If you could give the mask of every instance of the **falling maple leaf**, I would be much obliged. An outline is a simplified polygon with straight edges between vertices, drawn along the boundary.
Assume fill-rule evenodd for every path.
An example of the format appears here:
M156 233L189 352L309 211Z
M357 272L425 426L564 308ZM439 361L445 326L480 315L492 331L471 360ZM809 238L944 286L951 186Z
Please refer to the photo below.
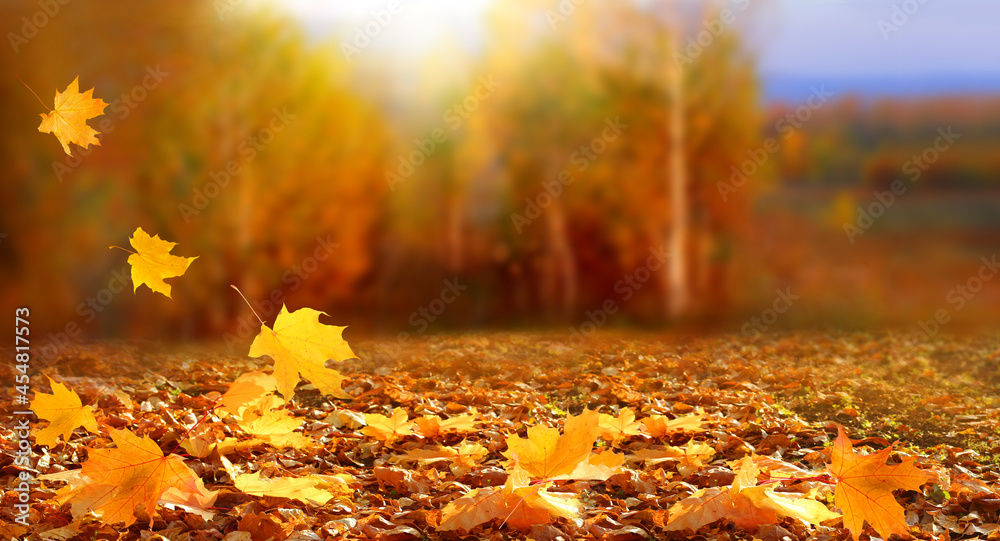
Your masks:
M623 408L617 418L607 414L600 414L599 426L602 429L601 438L610 442L615 442L639 433L639 429L642 425L635 421L635 414L631 408Z
M400 437L412 434L415 423L408 421L408 414L403 408L396 408L390 418L379 414L365 414L366 427L362 429L362 433L366 435L385 442L387 445L391 445L394 441Z
M75 391L70 390L64 385L49 378L52 394L36 392L35 397L31 402L31 408L38 417L49 421L49 425L41 430L36 435L36 443L50 447L54 447L57 442L57 437L61 435L64 441L68 441L70 436L75 428L82 427L93 433L99 433L99 428L91 406L82 404L81 400Z
M177 244L160 239L158 235L150 237L140 226L135 231L130 239L130 243L136 251L129 256L127 261L131 266L131 275L134 293L139 286L144 284L155 292L159 292L170 298L171 287L164 279L183 275L189 266L197 257L182 257L173 255L169 253Z
M204 509L214 502L216 492L207 490L199 477L176 455L165 456L156 444L147 437L139 437L128 431L111 429L110 435L117 448L88 449L89 457L80 470L75 470L64 476L47 478L68 480L71 484L57 492L57 503L71 503L73 517L92 511L101 515L104 523L123 523L126 527L135 522L134 507L141 505L151 521L158 501L177 504L194 505Z
M344 376L334 370L325 367L325 362L330 359L340 361L356 356L342 337L343 327L326 325L319 322L319 316L327 314L305 307L290 313L283 304L272 329L262 324L260 332L253 342L249 352L249 357L270 356L274 361L274 376L277 381L277 390L287 400L291 399L300 377L308 380L323 393L339 398L352 399L341 387Z
M894 534L904 535L908 530L904 517L904 508L897 503L892 491L897 489L919 490L920 486L937 478L934 474L916 467L914 457L904 458L900 464L892 465L885 464L894 448L890 446L870 455L857 455L842 426L838 425L838 436L833 446L829 468L830 475L836 482L834 504L842 510L844 523L856 541L860 537L865 520L885 539Z
M509 459L508 470L512 467L521 468L535 478L550 479L558 476L572 473L578 464L588 459L594 444L602 430L599 425L599 415L596 410L586 410L579 415L567 418L562 436L556 428L541 426L529 427L526 439L511 435L507 439L508 450L501 454Z
M38 130L43 133L52 133L57 137L66 154L72 155L68 143L74 143L86 149L92 144L100 147L100 143L96 136L98 132L86 124L87 119L102 115L108 104L99 99L92 98L93 88L83 93L79 92L78 76L63 92L57 92L55 96L54 107L49 113L41 114L42 120Z

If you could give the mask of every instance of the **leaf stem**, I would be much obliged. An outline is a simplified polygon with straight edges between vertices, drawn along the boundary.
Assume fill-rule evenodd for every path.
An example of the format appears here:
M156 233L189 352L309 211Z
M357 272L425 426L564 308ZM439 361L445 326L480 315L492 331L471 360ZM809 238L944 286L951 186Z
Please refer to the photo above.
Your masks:
M109 246L109 249L113 249L116 248L124 251L134 255L138 255L137 253L122 247L115 245L111 245L113 246Z
M243 294L235 285L231 284L230 286L239 293L246 303L251 310L260 322L262 326L267 326L264 322L256 312L245 296Z
M51 111L51 110L41 99L20 77L15 74L15 76L38 100L47 110Z

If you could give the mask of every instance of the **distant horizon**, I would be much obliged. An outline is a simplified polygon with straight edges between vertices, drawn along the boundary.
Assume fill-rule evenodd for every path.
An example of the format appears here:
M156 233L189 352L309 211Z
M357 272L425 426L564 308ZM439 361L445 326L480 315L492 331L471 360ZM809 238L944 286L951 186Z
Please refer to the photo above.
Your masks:
M864 99L897 98L922 98L1000 95L1000 74L990 76L979 73L957 73L947 73L864 75L850 75L828 76L809 74L781 73L760 73L761 91L761 103L770 105L781 102L796 103L806 99L812 92L812 86L824 86L839 97L846 95L856 95Z

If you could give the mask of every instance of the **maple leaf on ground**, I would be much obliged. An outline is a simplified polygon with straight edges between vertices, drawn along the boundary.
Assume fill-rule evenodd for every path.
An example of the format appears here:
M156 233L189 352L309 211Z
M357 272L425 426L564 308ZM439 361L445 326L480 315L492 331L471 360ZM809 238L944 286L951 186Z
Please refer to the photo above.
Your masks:
M647 465L653 465L668 461L678 461L677 471L685 476L701 468L715 453L714 447L704 442L691 440L683 447L668 446L662 447L654 447L639 450L626 458L631 461L642 460Z
M57 492L56 502L71 504L74 518L90 512L101 514L104 523L123 523L126 527L135 522L134 507L141 505L151 521L158 501L204 510L215 501L216 492L207 490L199 477L176 455L165 456L156 444L147 437L139 437L128 431L111 429L110 435L117 448L88 449L89 458L80 469L58 475L39 477L44 479L67 480L70 484Z
M131 275L134 293L140 285L146 284L152 291L161 293L170 298L171 286L163 280L183 275L191 263L198 257L180 257L169 253L177 243L161 240L158 235L150 236L139 226L130 238L130 243L135 250L128 258L128 262L131 266Z
M689 415L681 416L674 419L670 419L662 415L654 415L642 419L643 431L648 435L655 438L664 437L674 432L701 432L705 430L701 427L704 423L703 418L705 413L697 413Z
M303 420L293 416L286 410L276 409L285 403L281 398L273 395L267 395L263 399L243 408L238 423L240 427L253 436L278 448L294 448L303 449L315 445L315 440L294 431L302 424Z
M379 414L364 414L367 426L362 429L363 434L385 442L387 445L391 445L397 438L412 434L415 423L408 421L408 413L402 408L396 408L390 418Z
M607 414L600 414L599 426L602 429L601 438L610 442L616 442L629 436L638 434L642 423L635 422L635 414L631 408L623 408L617 418Z
M262 372L251 372L243 374L235 380L227 391L220 399L222 406L216 409L235 415L240 416L240 408L258 400L267 395L276 391L277 381L273 376Z
M98 132L86 124L87 119L102 115L108 104L99 99L93 99L93 88L83 93L79 92L78 76L69 84L65 91L55 93L54 107L49 113L41 114L42 121L38 128L39 132L46 133L51 133L57 137L66 154L72 155L68 143L74 143L85 149L92 145L101 146L96 136Z
M277 382L277 390L286 400L290 400L301 377L308 380L323 393L337 398L352 399L341 387L344 376L335 370L325 368L325 362L330 359L340 361L356 356L342 337L343 327L326 325L319 322L319 316L327 314L305 307L290 313L284 304L271 329L262 324L260 332L253 342L249 352L249 357L270 356L274 361L274 376Z
M38 417L49 421L49 425L36 433L36 440L38 444L53 447L57 444L57 437L61 435L64 441L68 441L75 428L82 427L93 433L99 433L99 428L91 406L82 404L81 400L75 391L70 390L64 385L49 378L52 394L48 394L37 392L30 405L32 410Z
M885 539L894 534L904 535L908 530L904 517L904 508L897 503L892 491L897 489L917 490L925 483L937 479L934 474L916 467L914 457L905 458L900 464L890 465L886 464L894 446L888 447L869 455L856 454L842 427L838 424L838 436L833 446L829 468L830 475L836 482L834 504L842 510L844 524L856 541L860 537L865 520Z
M752 457L746 457L732 463L736 473L733 483L728 487L713 487L699 490L671 507L665 529L674 531L685 529L696 531L703 526L721 519L728 519L741 528L752 531L762 525L776 523L780 517L788 517L815 524L841 516L826 508L825 504L799 494L774 492L773 486L757 486L760 469Z
M221 457L223 465L232 480L235 487L245 493L251 495L281 497L297 500L311 505L320 506L335 498L348 498L354 493L349 484L355 482L354 478L348 474L332 475L322 475L312 474L301 477L274 478L270 479L261 477L261 472L247 474L241 473L227 458Z
M498 517L504 516L507 508L504 495L500 489L495 487L490 487L471 490L459 498L448 503L442 511L441 522L437 529L439 531L449 531L457 529L461 529L468 532L477 526Z
M432 438L444 433L449 432L462 433L474 431L476 418L478 413L476 409L472 408L470 413L465 415L455 416L444 420L435 415L427 415L414 419L415 422L421 435L428 438Z
M541 426L529 427L526 439L511 435L507 439L508 450L501 454L509 459L506 469L521 468L535 478L551 479L555 477L572 473L577 465L589 458L595 442L602 430L599 425L599 415L596 410L586 410L579 415L567 418L562 436L556 428Z
M396 455L389 459L390 463L415 461L419 464L424 465L444 460L452 461L450 468L453 474L457 477L469 472L481 460L488 454L487 448L477 443L471 443L464 440L456 447L438 447L426 449L416 449L408 451L402 456Z

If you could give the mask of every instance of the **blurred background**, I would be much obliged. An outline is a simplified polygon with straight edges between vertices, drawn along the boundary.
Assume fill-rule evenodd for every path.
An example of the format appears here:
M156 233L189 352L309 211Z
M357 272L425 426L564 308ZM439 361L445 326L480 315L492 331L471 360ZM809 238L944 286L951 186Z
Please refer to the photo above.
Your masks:
M73 340L104 338L221 341L242 352L260 325L228 284L238 285L269 324L282 304L323 310L352 333L410 336L442 329L546 328L585 335L597 328L655 328L693 324L750 335L786 327L904 328L932 334L992 326L1000 306L1000 278L992 282L1000 230L1000 123L999 4L990 1L594 0L203 1L123 2L10 0L0 4L6 43L2 45L0 179L0 294L6 307L30 306L35 342L49 355ZM44 108L17 77L48 103L75 78L110 106L89 124L101 131L101 146L64 153L54 136L36 132ZM174 254L199 257L183 277L172 279L172 300L143 288L132 294L125 253L107 246L126 245L136 226L178 244Z

